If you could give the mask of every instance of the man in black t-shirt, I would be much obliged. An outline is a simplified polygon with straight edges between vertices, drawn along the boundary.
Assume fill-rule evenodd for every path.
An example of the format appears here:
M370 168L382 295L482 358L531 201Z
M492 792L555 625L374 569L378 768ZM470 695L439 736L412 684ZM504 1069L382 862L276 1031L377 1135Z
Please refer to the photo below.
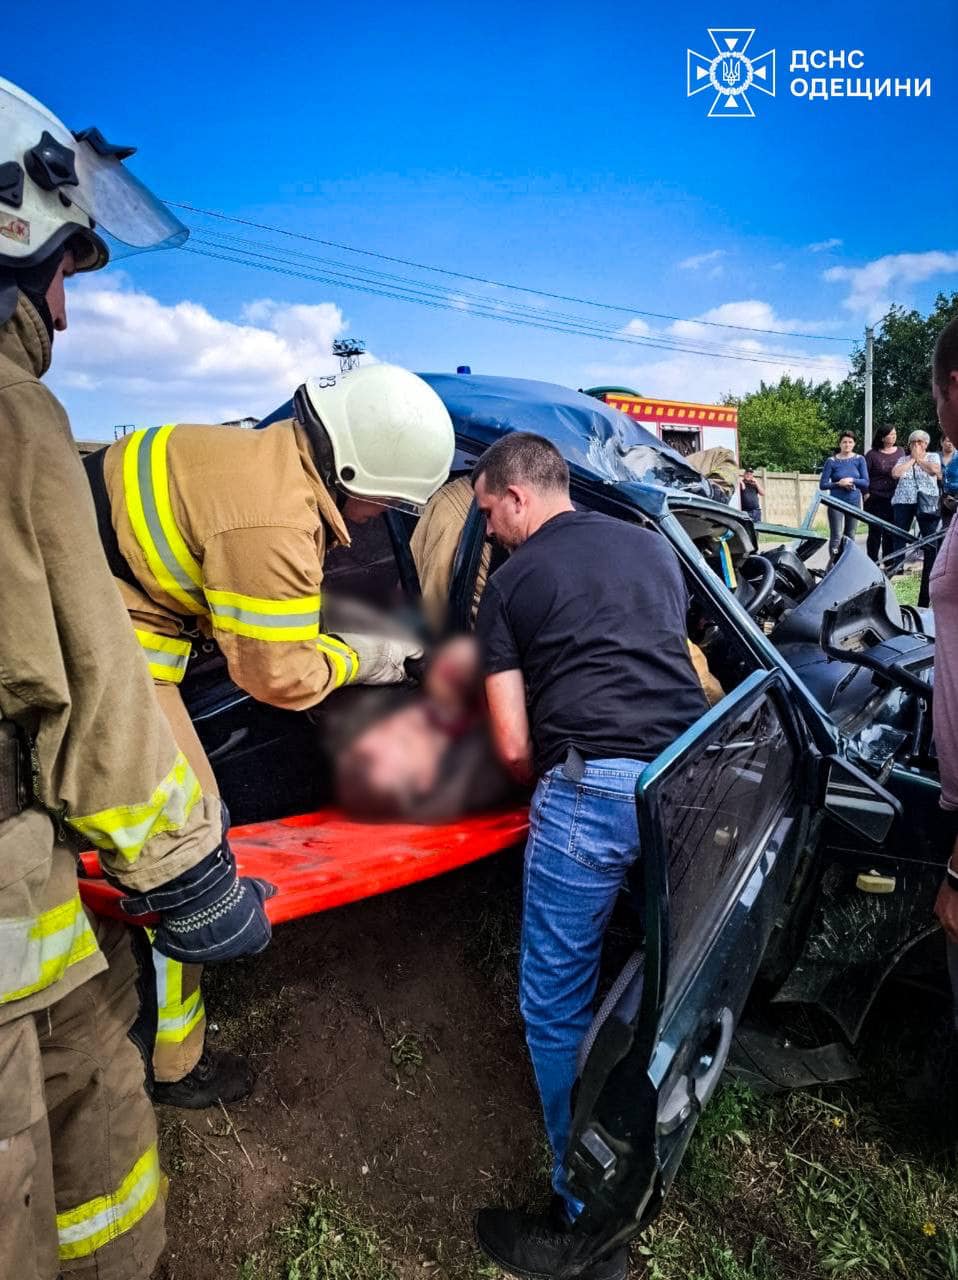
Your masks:
M755 477L753 468L746 466L740 488L741 505L744 513L756 523L762 520L761 503L764 493Z
M512 554L487 583L477 620L493 736L499 756L519 781L539 780L531 806L526 854L520 970L520 1004L554 1159L555 1210L550 1223L513 1210L485 1209L477 1216L478 1243L499 1266L523 1276L552 1276L567 1262L572 1242L567 1230L582 1206L570 1193L562 1167L571 1123L571 1095L580 1045L591 1021L604 931L622 883L640 851L634 791L644 767L708 708L689 656L686 627L687 591L676 555L659 534L592 512L575 510L570 500L568 467L551 442L526 432L505 436L481 457L472 475L475 495L490 534ZM628 1271L624 1247L586 1270L587 1280L620 1280Z

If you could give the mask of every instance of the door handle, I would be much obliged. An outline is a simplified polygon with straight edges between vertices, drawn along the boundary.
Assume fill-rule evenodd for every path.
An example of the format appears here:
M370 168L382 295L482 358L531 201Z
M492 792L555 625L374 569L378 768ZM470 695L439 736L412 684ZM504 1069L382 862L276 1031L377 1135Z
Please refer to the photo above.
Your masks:
M701 1107L706 1104L718 1083L730 1051L734 1028L734 1019L730 1009L723 1008L701 1044L696 1065L690 1073L695 1097Z
M664 1135L670 1134L688 1120L696 1106L700 1109L706 1105L718 1082L729 1054L734 1028L734 1019L730 1009L723 1008L702 1038L691 1068L679 1077L659 1111L657 1123L659 1132Z

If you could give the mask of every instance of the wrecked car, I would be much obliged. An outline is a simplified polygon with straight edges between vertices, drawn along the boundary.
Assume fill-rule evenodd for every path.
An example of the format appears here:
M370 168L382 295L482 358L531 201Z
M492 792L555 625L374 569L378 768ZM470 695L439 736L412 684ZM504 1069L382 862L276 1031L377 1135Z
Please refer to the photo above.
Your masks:
M690 636L702 649L726 696L648 767L636 789L642 851L632 885L644 905L633 952L615 980L583 1048L575 1118L567 1160L571 1186L584 1203L578 1266L636 1233L654 1217L736 1042L755 1075L780 1083L832 1078L848 1068L809 1049L785 1059L765 1033L744 1037L739 1029L745 1006L816 1006L853 1044L881 982L906 951L931 930L931 907L944 860L930 710L934 636L931 615L900 606L887 579L850 540L831 569L812 567L820 541L809 531L756 526L740 512L711 498L703 478L641 426L600 402L560 386L505 378L423 374L444 401L456 426L457 448L452 475L467 473L482 451L510 430L532 430L551 438L569 462L575 503L654 529L674 547L688 583ZM275 923L390 889L521 843L526 827L522 809L483 814L441 827L357 826L333 811L316 751L323 710L301 715L257 704L232 684L211 641L199 644L182 692L237 827L231 836L243 871L279 881L282 891L269 905ZM328 587L376 603L415 602L419 588L409 544L413 518L393 512L358 531L353 549L333 552L327 562ZM474 507L463 529L450 588L449 617L467 628L484 537L483 521ZM108 886L93 877L84 892L99 909L115 909ZM294 415L292 399L261 425Z

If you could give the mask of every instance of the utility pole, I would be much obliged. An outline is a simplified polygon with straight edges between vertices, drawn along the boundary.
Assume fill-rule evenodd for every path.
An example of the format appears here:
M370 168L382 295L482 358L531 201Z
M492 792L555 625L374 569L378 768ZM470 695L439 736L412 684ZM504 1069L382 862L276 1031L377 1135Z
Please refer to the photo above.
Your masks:
M873 327L865 327L865 356L864 449L870 449L873 436L873 367L874 333Z

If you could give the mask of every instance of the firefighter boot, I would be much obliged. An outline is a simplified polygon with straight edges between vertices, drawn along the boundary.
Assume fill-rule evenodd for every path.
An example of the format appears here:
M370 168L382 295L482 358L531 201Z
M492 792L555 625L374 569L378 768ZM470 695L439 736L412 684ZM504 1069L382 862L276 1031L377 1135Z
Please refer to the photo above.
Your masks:
M193 1070L176 1082L153 1082L150 1092L154 1103L189 1109L203 1109L214 1105L219 1101L226 1103L240 1101L252 1093L257 1077L247 1058L227 1051L206 1048Z

